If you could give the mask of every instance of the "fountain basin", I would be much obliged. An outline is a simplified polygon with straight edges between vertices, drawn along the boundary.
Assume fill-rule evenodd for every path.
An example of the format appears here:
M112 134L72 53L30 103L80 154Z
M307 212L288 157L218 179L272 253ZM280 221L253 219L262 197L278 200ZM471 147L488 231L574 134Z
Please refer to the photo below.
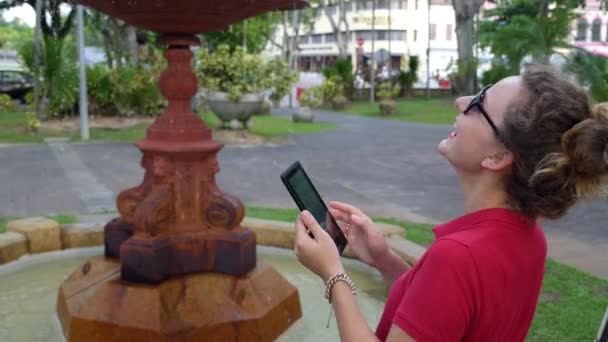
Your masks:
M23 257L19 261L0 267L0 341L44 341L55 342L64 341L62 330L55 311L58 290L63 281L76 269L80 269L88 259L103 255L103 247L91 247L52 252ZM258 261L270 265L299 290L303 318L292 324L288 330L278 337L276 341L338 341L339 336L334 319L329 329L325 328L329 311L329 307L324 297L324 288L320 279L300 265L291 250L273 247L257 246ZM359 290L357 300L367 321L371 327L375 327L380 318L386 296L386 285L379 274L375 271L358 261L345 258L344 262L348 272L355 282Z

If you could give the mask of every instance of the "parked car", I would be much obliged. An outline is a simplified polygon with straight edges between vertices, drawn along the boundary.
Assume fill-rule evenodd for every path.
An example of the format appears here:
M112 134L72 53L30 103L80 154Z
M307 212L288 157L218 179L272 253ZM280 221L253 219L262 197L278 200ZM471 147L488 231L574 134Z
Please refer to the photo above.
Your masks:
M33 78L30 74L22 71L8 70L0 70L0 94L7 94L12 98L20 100L21 102L25 102L25 96L28 92L32 91L34 87L34 83Z

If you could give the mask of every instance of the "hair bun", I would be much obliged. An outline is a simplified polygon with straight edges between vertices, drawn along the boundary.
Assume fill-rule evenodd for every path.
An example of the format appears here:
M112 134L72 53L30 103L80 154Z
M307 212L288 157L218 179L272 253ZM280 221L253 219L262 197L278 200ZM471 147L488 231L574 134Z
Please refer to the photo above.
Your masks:
M572 171L571 180L578 196L581 197L600 189L603 180L608 176L608 104L601 106L596 106L593 110L592 118L586 119L580 122L563 134L561 141L563 154L567 157L569 165Z

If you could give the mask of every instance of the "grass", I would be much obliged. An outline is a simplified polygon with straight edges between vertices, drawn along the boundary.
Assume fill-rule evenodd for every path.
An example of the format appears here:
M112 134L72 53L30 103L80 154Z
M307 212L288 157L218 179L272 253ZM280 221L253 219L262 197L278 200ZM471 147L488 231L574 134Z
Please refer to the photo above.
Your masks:
M414 122L432 124L449 124L453 123L457 114L454 104L453 98L433 98L429 99L425 98L413 97L415 98L400 99L396 100L397 108L397 114L389 117L381 116L379 108L379 101L372 105L368 102L353 102L345 111L344 113L369 117L379 117Z
M55 221L60 224L72 224L77 222L78 220L76 216L68 214L60 214L56 215L46 216L46 217ZM11 221L19 219L19 217L4 217L0 216L0 233L4 233L6 230L6 224Z
M532 325L526 340L534 342L547 341L593 341L595 337L608 303L608 281L593 276L552 260L548 259L540 298ZM374 221L392 224L404 227L407 239L422 245L428 246L435 239L430 225L405 222L392 219L380 218L375 218ZM286 221L294 221L299 210L290 209L247 208L247 216Z
M0 143L4 142L7 143L39 143L43 141L43 137L39 136L39 135L28 132L26 126L26 116L25 112L15 111L17 112L0 112Z
M295 134L314 133L337 128L338 126L333 124L316 122L310 123L296 123L291 120L279 117L268 115L264 115L260 116L253 116L251 119L251 124L250 131L255 134L259 134L268 138L288 134ZM213 113L209 112L208 113L201 115L201 117L209 127L216 128L220 125L219 121Z
M32 133L27 131L25 113L21 111L15 112L0 112L0 143L41 143L47 137L67 136L73 141L80 141L80 133L78 129L73 131L63 132L42 130L40 133ZM296 123L284 118L267 115L268 116L253 116L251 120L252 127L248 131L269 138L289 134L296 134L313 133L337 128L337 125L326 123ZM90 139L94 141L118 141L129 142L144 139L148 125L144 124L139 124L131 127L119 129L105 128L90 128ZM219 121L212 112L200 116L210 128L218 128Z

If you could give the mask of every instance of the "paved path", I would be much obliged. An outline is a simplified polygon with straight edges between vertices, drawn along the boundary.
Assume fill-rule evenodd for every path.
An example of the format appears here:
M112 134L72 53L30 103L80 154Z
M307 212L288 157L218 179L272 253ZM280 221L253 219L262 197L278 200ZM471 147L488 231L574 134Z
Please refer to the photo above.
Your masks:
M288 144L280 145L225 147L219 154L221 170L217 179L222 189L236 195L248 205L276 207L294 207L293 203L279 179L279 174L295 160L300 160L325 198L346 201L364 208L371 215L435 223L451 219L462 214L462 196L457 177L449 164L436 151L437 143L451 131L451 126L417 124L348 116L334 113L316 113L317 120L340 124L340 130L315 134L292 136ZM106 208L121 190L139 184L144 173L139 165L140 152L129 143L92 143L65 145L28 145L0 148L0 179L5 180L0 186L0 216L21 216L48 213L85 213ZM608 201L602 200L581 205L559 221L543 223L550 243L550 255L561 261L608 279L608 230L603 222L608 216ZM83 191L83 181L91 186ZM64 155L58 149L66 149Z

